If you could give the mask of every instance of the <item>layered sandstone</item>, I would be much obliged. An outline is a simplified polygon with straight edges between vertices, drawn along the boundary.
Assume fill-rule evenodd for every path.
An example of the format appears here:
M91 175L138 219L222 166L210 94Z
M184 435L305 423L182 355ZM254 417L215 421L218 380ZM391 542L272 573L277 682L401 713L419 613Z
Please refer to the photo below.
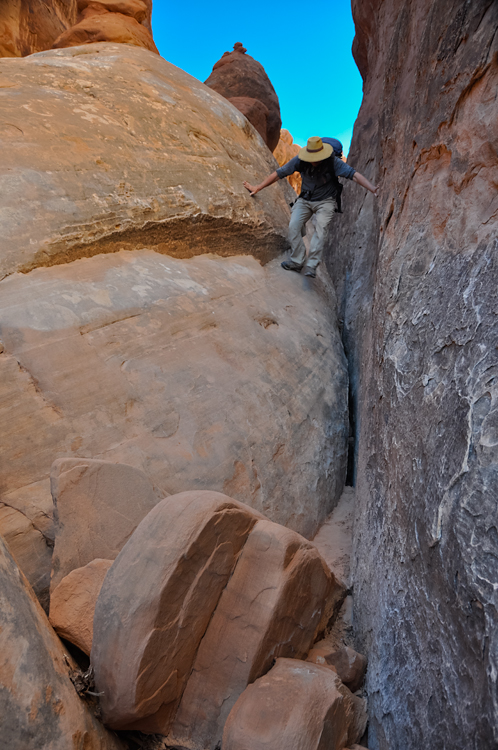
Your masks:
M29 586L0 537L0 691L1 745L9 750L38 750L43 747L53 750L67 750L71 748L84 748L90 750L122 750L123 746L113 733L105 729L79 697L70 679L68 658Z
M420 746L446 747L449 741L455 750L496 747L498 720L496 681L498 645L496 587L498 576L496 528L498 394L496 376L496 310L498 201L496 187L498 160L498 114L496 98L498 79L498 5L487 0L473 2L420 0L412 3L353 2L357 34L353 48L364 80L365 96L355 128L350 161L382 186L379 201L346 185L343 198L344 220L333 227L329 264L336 280L350 369L357 436L356 526L354 548L355 621L369 660L367 679L370 715L369 748L419 750Z
M324 667L293 659L279 658L271 670L246 688L230 712L223 735L222 750L272 750L276 748L284 750L342 750L362 737L366 725L365 701L354 696L343 686L335 673Z
M167 738L168 745L196 750L214 749L221 743L225 722L235 702L248 685L268 671L276 657L304 658L313 641L328 599L334 597L340 588L314 546L294 532L265 520L260 520L251 532L241 553L234 572L222 595L198 650L185 691Z
M139 729L166 734L191 670L199 644L248 535L258 517L250 508L220 493L210 492L185 492L165 499L156 506L141 523L108 572L96 604L91 659L98 691L102 693L101 706L105 724L118 729Z
M155 53L159 53L153 41L150 22L151 18L152 2L144 0L78 0L78 9L79 13L76 24L64 32L57 38L52 46L56 49L100 42L124 43L144 48Z
M270 151L274 151L279 141L281 121L278 97L262 65L250 56L246 54L246 50L241 43L236 43L232 52L225 52L219 61L213 67L212 73L204 83L227 99L244 114L260 134Z
M0 57L19 57L49 49L57 38L72 25L76 23L77 13L77 0L12 0L3 0L0 4Z
M133 250L147 247L166 254L184 258L210 251L226 256L250 252L265 262L287 247L288 201L292 192L285 182L252 200L242 184L244 180L257 180L274 169L275 162L240 113L221 96L153 53L133 46L104 43L43 52L21 60L0 59L2 106L0 134L6 146L0 165L0 178L5 187L0 216L1 227L0 276L123 249Z

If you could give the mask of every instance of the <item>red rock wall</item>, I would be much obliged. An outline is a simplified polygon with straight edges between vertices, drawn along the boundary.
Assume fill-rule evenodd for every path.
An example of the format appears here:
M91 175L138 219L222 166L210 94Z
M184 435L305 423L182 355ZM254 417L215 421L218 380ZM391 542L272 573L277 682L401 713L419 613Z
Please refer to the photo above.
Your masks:
M23 56L50 48L58 36L76 22L77 10L77 0L3 0L0 4L0 57L16 57Z
M497 748L498 704L496 696L498 543L496 509L498 490L498 402L496 344L498 339L496 311L498 203L496 184L498 169L498 4L489 0L417 0L412 3L353 0L356 33L354 52L364 80L364 95L348 161L382 186L379 201L350 184L343 193L344 214L332 232L328 265L336 282L349 364L357 442L356 469L357 511L354 550L356 627L370 658L367 685L370 703L369 747L383 750L433 748Z

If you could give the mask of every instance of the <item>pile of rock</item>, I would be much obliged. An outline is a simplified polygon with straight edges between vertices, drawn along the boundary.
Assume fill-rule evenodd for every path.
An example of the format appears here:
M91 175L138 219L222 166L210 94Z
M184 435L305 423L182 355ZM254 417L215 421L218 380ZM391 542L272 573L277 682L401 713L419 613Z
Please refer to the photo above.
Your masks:
M313 643L346 594L313 544L295 532L269 520L251 507L218 492L196 491L182 493L159 500L144 474L132 467L99 461L65 459L56 461L51 474L56 521L49 620L59 635L90 655L104 723L113 730L136 730L163 735L168 746L200 750L218 747L250 749L273 743L275 733L290 747L318 748L326 734L330 748L341 750L361 737L366 725L365 703L341 682L338 660ZM117 742L112 734L102 728L103 735ZM50 721L59 721L53 710ZM48 624L35 626L47 630Z

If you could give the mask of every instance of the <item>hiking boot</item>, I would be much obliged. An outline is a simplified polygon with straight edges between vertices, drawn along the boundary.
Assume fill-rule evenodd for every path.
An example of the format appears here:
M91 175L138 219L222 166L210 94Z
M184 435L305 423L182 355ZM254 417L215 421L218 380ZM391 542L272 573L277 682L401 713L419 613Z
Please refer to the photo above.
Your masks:
M304 275L311 278L315 278L316 276L316 269L314 268L307 268Z
M301 271L303 266L297 264L291 261L284 261L280 264L285 270L294 271L298 273Z

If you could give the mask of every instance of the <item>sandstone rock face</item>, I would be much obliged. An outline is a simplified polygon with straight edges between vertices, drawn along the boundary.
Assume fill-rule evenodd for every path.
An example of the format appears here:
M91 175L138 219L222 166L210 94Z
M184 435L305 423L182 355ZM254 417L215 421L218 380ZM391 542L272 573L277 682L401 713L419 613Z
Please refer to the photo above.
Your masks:
M105 255L9 277L0 282L0 336L5 346L0 358L0 451L4 457L2 500L22 510L19 495L33 489L30 514L39 529L51 499L45 484L55 457L87 457L132 465L142 470L163 495L210 487L253 506L274 520L310 538L333 507L345 481L347 438L347 381L344 358L333 315L316 287L311 288L299 276L282 271L278 263L261 267L252 257L221 258L206 256L184 261L146 250ZM91 539L92 548L82 558L69 526L65 528L68 555L75 557L63 575L96 557L111 558L105 536ZM100 513L115 512L100 506L90 522L99 521ZM56 555L64 538L60 534L56 544Z
M112 564L112 560L95 559L84 567L73 570L61 581L51 594L49 621L59 636L74 644L86 654L90 655L93 638L93 621L96 602L106 574Z
M363 701L355 697L343 686L335 673L324 667L292 659L279 658L269 673L252 684L244 691L229 715L223 736L222 750L268 750L278 748L289 750L341 750L361 737L366 727L366 715Z
M241 183L258 178L274 170L275 162L246 120L223 97L150 51L130 46L103 43L43 52L22 60L0 59L2 101L0 131L5 147L0 166L0 179L5 186L0 213L2 244L0 255L0 276L122 249L152 248L162 253L185 258L210 251L226 256L250 252L265 262L287 247L288 196L292 194L287 184L278 185L252 200Z
M358 426L356 516L353 570L357 629L370 662L367 677L370 716L369 745L373 750L450 746L455 750L497 746L498 706L496 675L498 667L496 498L498 494L498 395L496 373L497 210L498 124L496 97L498 75L497 3L422 0L416 3L353 3L357 32L354 48L366 91L354 133L350 161L382 184L379 202L344 188L344 220L333 227L329 264L337 283Z
M78 7L80 11L77 24L61 34L54 42L53 48L63 48L92 43L103 42L125 43L144 48L153 52L159 53L153 41L150 29L150 15L146 3L142 0L106 0L102 2L93 0L79 0Z
M102 692L101 705L105 723L114 728L133 728L166 734L187 680L201 639L236 562L237 556L257 518L256 514L247 506L217 492L184 492L161 501L141 523L108 572L97 602L94 619L94 637L91 657L98 692Z
M0 538L0 705L2 746L11 750L38 750L43 747L52 750L67 750L71 748L84 748L90 750L122 750L122 745L112 733L107 731L85 706L70 680L64 651L28 585L6 548L4 542Z
M225 722L234 704L247 685L268 671L274 659L280 656L302 658L308 652L325 607L326 600L336 585L324 562L311 544L294 532L268 521L259 521L252 531L243 549L232 577L223 593L200 646L174 722L167 738L168 745L199 750L218 747L221 741Z
M289 131L283 128L280 132L280 137L276 147L273 153L279 165L282 166L288 162L297 155L300 149L299 145L293 143L293 138ZM300 173L295 173L286 178L291 186L299 196L301 190L302 179Z
M97 558L114 560L137 526L159 500L150 481L143 472L130 466L89 459L57 459L52 467L51 484L56 516L55 544L52 562L51 588L52 592L71 571L81 568Z
M77 0L18 0L3 0L0 4L0 57L19 57L50 48L57 37L76 22L77 12Z
M250 56L245 54L246 50L241 43L236 43L232 52L225 52L221 59L214 65L212 73L205 83L226 98L233 101L234 105L242 111L262 136L269 149L273 151L278 144L281 126L280 108L277 95L262 65Z

